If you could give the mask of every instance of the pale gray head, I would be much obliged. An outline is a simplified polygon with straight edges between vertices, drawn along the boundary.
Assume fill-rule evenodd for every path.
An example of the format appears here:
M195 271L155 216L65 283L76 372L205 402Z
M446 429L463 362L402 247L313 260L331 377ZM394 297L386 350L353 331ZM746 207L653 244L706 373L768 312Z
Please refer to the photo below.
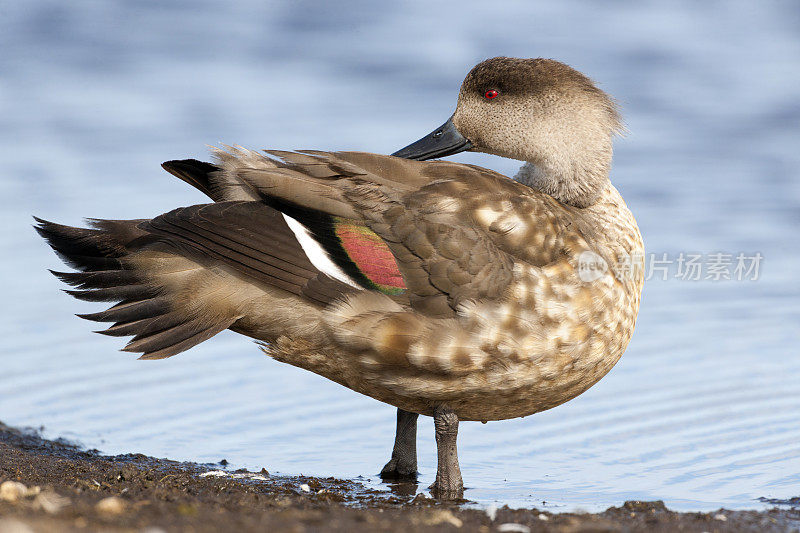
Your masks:
M467 150L483 152L526 161L516 179L567 204L584 207L594 204L607 184L612 155L612 136L621 129L620 117L612 99L594 85L588 77L560 62L548 59L523 59L499 57L484 61L473 68L462 84L455 113L449 121L429 135L398 152L396 156L417 159L429 159Z

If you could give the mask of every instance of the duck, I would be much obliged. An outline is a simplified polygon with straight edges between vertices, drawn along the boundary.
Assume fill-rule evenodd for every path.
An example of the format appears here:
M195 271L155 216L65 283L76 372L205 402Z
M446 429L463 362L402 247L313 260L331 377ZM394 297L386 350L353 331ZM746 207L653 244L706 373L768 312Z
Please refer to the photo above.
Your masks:
M73 288L65 292L81 300L114 303L109 309L77 316L92 321L113 323L100 334L132 338L123 349L150 360L172 357L228 329L256 340L268 357L315 373L398 409L392 457L380 473L384 479L417 477L416 437L418 415L433 417L438 466L430 493L442 499L462 498L464 487L458 460L457 439L459 421L493 421L522 417L553 408L583 393L609 372L627 348L635 326L643 283L642 269L630 267L645 253L637 221L610 180L613 140L623 127L616 102L585 75L555 59L494 57L478 63L463 80L452 117L429 134L391 155L360 152L253 150L238 146L213 147L213 163L189 159L164 162L163 169L206 194L211 202L176 209L147 220L89 220L86 227L71 227L36 218L36 230L73 271L52 273ZM482 167L440 159L467 150L522 161L520 171L512 178Z

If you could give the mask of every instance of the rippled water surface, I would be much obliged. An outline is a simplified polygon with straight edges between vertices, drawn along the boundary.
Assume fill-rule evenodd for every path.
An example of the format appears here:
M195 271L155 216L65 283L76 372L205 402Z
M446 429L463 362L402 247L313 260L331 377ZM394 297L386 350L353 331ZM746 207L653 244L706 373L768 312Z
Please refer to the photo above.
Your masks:
M30 228L32 213L74 225L84 217L141 218L202 201L202 196L159 170L161 160L205 156L205 145L223 142L253 147L352 149L389 153L426 133L449 117L461 79L475 61L494 55L557 57L588 73L623 104L630 134L618 141L612 178L637 216L648 250L675 259L680 252L763 254L759 281L693 281L652 279L646 284L637 331L625 356L607 377L581 397L550 411L514 421L462 425L459 444L468 497L485 504L546 505L553 510L598 509L630 499L662 499L677 509L758 508L758 497L784 498L800 494L800 301L798 229L800 222L800 10L796 2L510 2L459 2L457 9L428 2L377 3L269 2L110 2L29 0L0 7L0 222L0 269L4 290L0 331L0 420L13 425L45 426L47 436L64 436L109 453L134 451L178 459L232 462L232 466L311 475L361 476L377 484L376 473L388 457L394 430L394 409L308 373L269 360L247 339L227 332L173 359L145 363L117 350L121 340L90 334L93 325L71 315L98 308L65 296L45 268L59 268L59 261ZM436 470L432 420L419 424L421 486L428 486ZM513 174L518 163L489 156L463 154L453 158Z

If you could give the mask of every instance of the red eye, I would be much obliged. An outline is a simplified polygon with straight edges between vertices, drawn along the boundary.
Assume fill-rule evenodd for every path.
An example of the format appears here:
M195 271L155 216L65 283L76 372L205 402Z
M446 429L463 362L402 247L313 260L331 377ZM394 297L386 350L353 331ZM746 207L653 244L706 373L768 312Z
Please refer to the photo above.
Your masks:
M496 98L499 94L500 93L496 90L492 89L491 90L487 90L483 96L487 99L492 99Z

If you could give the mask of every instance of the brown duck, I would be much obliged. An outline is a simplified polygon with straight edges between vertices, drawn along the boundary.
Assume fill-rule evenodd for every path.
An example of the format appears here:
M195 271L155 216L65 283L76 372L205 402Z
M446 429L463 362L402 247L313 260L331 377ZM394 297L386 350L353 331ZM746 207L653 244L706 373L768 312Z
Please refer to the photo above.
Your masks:
M459 420L498 420L529 415L561 404L587 390L613 367L629 343L637 316L643 279L641 268L618 269L614 266L642 256L643 244L636 222L609 178L613 136L621 127L614 102L585 76L556 60L498 58L477 64L462 83L455 112L441 128L391 156L356 152L215 150L213 164L192 160L164 162L164 169L210 196L213 203L180 208L149 220L92 220L89 228L74 228L40 220L37 230L75 272L54 274L77 289L67 292L82 300L116 302L110 309L81 317L113 324L102 334L133 337L124 349L152 360L176 355L226 329L260 340L269 357L313 372L398 408L397 433L391 460L381 472L384 477L416 477L416 416L434 416L439 465L432 491L440 497L461 497L463 486L457 460L456 439ZM468 150L488 153L525 161L515 179L476 166L443 161L424 161Z

